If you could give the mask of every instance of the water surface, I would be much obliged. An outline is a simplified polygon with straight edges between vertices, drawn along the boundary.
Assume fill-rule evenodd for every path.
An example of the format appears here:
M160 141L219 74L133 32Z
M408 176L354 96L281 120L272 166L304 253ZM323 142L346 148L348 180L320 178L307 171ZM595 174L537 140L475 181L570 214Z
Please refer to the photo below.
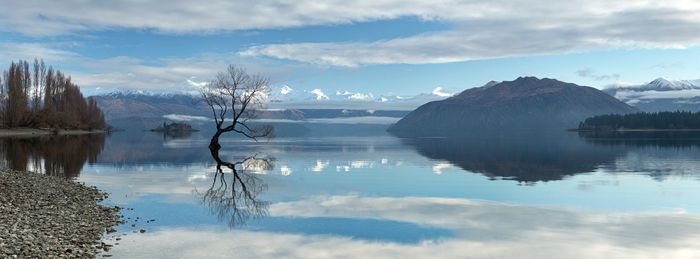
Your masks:
M216 163L207 147L208 137L201 133L173 138L147 132L118 132L108 136L99 135L0 139L0 146L6 166L40 171L53 175L73 178L111 193L109 203L130 209L122 211L129 219L109 241L120 243L107 254L125 258L140 257L299 257L303 258L326 257L431 257L584 257L661 257L698 255L700 236L700 136L692 134L579 135L575 133L473 136L456 139L441 138L401 139L386 135L354 137L285 137L262 142L227 137L222 142L221 160L236 164L235 171Z

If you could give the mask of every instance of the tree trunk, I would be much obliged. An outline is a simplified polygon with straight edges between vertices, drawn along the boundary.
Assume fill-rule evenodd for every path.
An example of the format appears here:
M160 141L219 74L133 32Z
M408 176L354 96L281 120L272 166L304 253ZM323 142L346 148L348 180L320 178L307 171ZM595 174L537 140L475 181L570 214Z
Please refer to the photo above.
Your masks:
M219 136L224 132L220 130L216 130L218 131L212 136L209 147L211 151L212 150L216 150L218 151L221 147L219 143Z

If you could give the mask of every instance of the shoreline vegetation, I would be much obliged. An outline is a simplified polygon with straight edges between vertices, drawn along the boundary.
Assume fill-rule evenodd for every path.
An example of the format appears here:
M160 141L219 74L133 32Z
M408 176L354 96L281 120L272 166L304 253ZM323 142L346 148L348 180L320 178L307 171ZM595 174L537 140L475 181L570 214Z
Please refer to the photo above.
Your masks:
M11 63L9 68L3 71L0 80L0 129L8 129L12 130L18 128L79 130L88 131L108 129L103 112L98 106L95 98L91 97L85 98L81 92L79 86L73 83L70 76L66 75L41 61L35 59L33 64L23 60Z
M6 169L0 169L0 229L0 258L40 258L51 257L92 258L102 251L108 251L112 246L101 241L104 234L115 232L114 226L123 223L120 217L118 207L111 207L100 204L108 196L94 187L89 187L68 179L29 172Z

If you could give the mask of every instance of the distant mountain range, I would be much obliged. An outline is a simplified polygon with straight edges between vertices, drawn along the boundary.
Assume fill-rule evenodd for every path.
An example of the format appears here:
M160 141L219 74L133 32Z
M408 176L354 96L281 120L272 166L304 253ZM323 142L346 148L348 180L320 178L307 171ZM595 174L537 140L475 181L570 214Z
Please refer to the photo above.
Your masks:
M425 136L463 135L486 131L500 130L504 131L523 130L562 130L576 127L581 120L594 115L617 113L632 113L638 110L597 89L551 79L540 79L533 77L521 77L513 81L506 81L498 83L491 82L481 87L468 89L457 95L444 100L430 102L418 108L388 129L396 134L406 136L414 135Z
M270 108L261 113L260 119L278 122L290 121L307 122L319 119L370 118L395 118L393 122L408 115L393 127L394 131L423 128L426 133L435 130L435 126L445 131L473 128L528 128L536 123L540 128L573 127L585 116L607 113L626 113L636 111L632 106L642 111L673 111L677 110L700 111L700 80L671 80L659 78L642 85L610 87L602 90L607 96L595 89L562 82L552 79L539 79L532 77L522 77L513 81L499 82L491 81L483 86L466 90L454 96L438 87L431 93L405 97L393 95L376 95L345 91L327 94L320 90L298 91L285 85L270 95ZM104 112L108 123L121 128L145 130L157 126L165 120L207 123L211 112L195 95L183 94L157 94L129 91L104 94L95 96L98 104ZM409 107L425 104L409 115ZM300 107L295 109L281 109L277 107ZM451 121L444 126L438 121ZM349 120L341 123L352 123L357 122ZM627 104L623 106L617 99ZM349 107L344 110L336 107Z
M209 122L210 115L210 108L200 101L198 96L183 94L153 94L137 92L115 92L106 94L94 96L98 104L104 112L108 124L121 129L132 130L147 130L160 125L165 121L186 121L196 126ZM284 123L299 122L317 122L321 121L327 124L348 124L352 123L367 124L382 124L379 131L385 130L387 125L406 115L409 111L405 110L337 109L267 109L260 112L258 118L266 123L276 123L278 129L297 132L309 131L309 129L291 125L279 125ZM326 126L318 125L319 130L330 129ZM367 121L359 120L368 117ZM390 122L384 122L383 119Z
M116 92L107 94L94 96L97 100L98 104L103 110L108 120L137 116L147 118L151 118L155 117L160 118L169 115L177 115L210 117L210 108L205 105L197 96L182 94L147 94L132 92ZM262 111L259 116L260 119L278 119L297 120L327 118L342 118L368 116L397 117L403 117L409 111L395 110L374 110L368 109L364 110L354 109L303 109L266 109Z
M643 111L651 112L683 110L696 112L700 110L700 80L670 80L663 78L658 78L646 84L631 86L622 86L612 87L602 90L620 100L638 108Z

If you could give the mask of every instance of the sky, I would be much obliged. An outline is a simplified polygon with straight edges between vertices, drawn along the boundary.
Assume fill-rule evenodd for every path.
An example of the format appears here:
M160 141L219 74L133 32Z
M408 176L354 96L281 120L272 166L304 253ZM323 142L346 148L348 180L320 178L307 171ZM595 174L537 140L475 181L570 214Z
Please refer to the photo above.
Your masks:
M492 81L512 80L520 76L547 77L599 88L615 85L643 84L659 77L694 80L700 77L700 2L692 0L653 1L649 0L612 1L604 0L541 1L521 0L483 1L463 0L419 0L301 1L273 0L243 1L213 0L204 2L186 0L165 4L160 1L98 1L68 0L64 1L0 0L0 59L9 65L12 60L42 58L48 63L68 73L87 95L126 90L153 92L193 92L231 64L270 77L275 93L281 96L295 94L312 100L341 99L378 101L418 96L440 98Z

